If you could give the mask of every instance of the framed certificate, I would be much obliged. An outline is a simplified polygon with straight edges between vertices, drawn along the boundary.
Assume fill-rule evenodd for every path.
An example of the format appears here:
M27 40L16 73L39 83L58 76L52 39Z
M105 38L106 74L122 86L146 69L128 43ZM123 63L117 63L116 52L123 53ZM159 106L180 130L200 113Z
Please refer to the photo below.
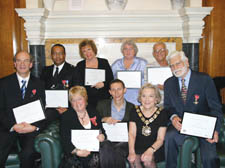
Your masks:
M117 78L123 81L124 83L126 88L141 88L141 71L117 71Z
M99 139L98 141L97 137L99 134L99 130L71 130L71 140L73 144L76 148L91 151L99 151Z
M128 142L128 132L127 123L121 123L111 124L103 123L103 127L105 130L107 135L107 139L113 142Z
M180 133L184 134L189 135L206 138L211 138L213 137L214 129L215 131L215 126L217 118L215 117L208 116L196 114L191 113L187 112L184 112L183 120L182 123L182 127Z
M47 90L45 91L46 97L46 107L53 108L63 107L64 108L68 108L68 90Z
M41 120L45 119L45 116L42 104L40 100L36 100L36 101L31 102L21 106L14 108L13 107L13 111L16 121L17 125L19 123L25 122L30 124Z
M167 79L173 75L170 68L168 67L148 67L147 70L147 82L152 84L155 85L159 84L163 85L166 79Z
M103 69L98 69L86 68L85 71L85 84L86 86L90 85L94 85L99 82L104 82L105 80L105 70Z

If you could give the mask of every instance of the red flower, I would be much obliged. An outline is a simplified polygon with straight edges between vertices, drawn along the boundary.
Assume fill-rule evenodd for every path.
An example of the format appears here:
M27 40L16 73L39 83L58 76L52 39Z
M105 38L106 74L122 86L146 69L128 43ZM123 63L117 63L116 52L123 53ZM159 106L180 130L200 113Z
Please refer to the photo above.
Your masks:
M195 101L198 101L199 97L199 95L195 94Z
M62 80L63 85L67 84L66 83L66 80Z
M33 89L32 92L34 96L36 93L36 89Z
M93 125L96 126L97 126L96 117L96 116L92 118L90 118L90 119Z

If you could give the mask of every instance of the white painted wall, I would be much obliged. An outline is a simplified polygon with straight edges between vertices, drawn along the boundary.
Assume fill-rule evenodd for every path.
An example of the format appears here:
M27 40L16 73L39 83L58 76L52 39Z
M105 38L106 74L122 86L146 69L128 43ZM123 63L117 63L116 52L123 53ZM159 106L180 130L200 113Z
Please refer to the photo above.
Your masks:
M157 9L157 10L161 9L164 10L171 9L171 5L170 0L128 0L127 6L126 6L125 10L152 10ZM108 10L105 4L105 0L83 0L83 6L82 10L99 10ZM57 11L62 11L69 10L69 0L55 0L54 10ZM26 7L29 8L43 8L43 0L26 0ZM201 7L202 5L202 0L186 0L186 6L189 7ZM49 1L51 0L46 0Z

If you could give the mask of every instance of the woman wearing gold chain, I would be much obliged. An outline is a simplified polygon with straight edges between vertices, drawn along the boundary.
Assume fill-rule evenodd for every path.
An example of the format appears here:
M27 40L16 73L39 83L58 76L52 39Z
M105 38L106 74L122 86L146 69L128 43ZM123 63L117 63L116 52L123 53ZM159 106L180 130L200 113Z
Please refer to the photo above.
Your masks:
M136 106L135 112L131 113L129 125L129 154L128 159L132 168L143 168L141 167L150 168L156 168L156 162L163 160L164 158L163 148L162 148L166 131L167 124L168 120L166 111L161 108L157 107L157 104L161 102L161 97L158 88L152 85L147 83L148 84L143 85L139 92L139 96L138 98L141 104L140 106Z

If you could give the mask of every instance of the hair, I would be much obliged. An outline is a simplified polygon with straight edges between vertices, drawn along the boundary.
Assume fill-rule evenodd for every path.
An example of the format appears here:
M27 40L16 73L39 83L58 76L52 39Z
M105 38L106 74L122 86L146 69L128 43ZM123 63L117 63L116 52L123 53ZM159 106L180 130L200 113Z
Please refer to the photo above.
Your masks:
M16 56L21 53L23 52L29 55L30 58L30 62L33 63L34 59L34 58L31 54L26 51L21 51L23 50L16 52L15 56L13 58L13 62L16 62Z
M63 48L64 55L65 53L66 55L65 47L61 44L54 44L51 48L51 55L53 52L54 47L59 47Z
M144 89L148 88L149 89L153 89L154 90L157 101L157 103L158 105L161 101L161 95L158 88L155 86L149 83L144 84L139 90L138 99L139 102L141 102L141 97Z
M119 79L115 79L113 80L109 83L109 87L111 90L111 85L115 83L120 83L123 87L124 89L125 87L125 85L123 81Z
M85 98L86 102L86 106L88 102L88 97L87 92L85 88L86 87L80 86L72 86L74 87L70 88L69 93L69 100L71 104L73 96L76 96L74 95L78 94Z
M135 56L136 56L138 52L138 48L135 42L131 40L127 40L123 42L121 46L121 50L122 54L123 52L125 45L129 45L133 46L135 52Z
M165 43L163 42L158 42L153 45L153 50L155 47L155 46L159 45L163 45L166 50L167 50L167 47Z
M97 54L97 50L98 52L95 42L92 40L86 39L82 41L79 45L79 52L81 57L84 58L86 57L83 55L82 48L86 46L90 46L95 54L96 56Z
M181 56L181 60L183 61L187 61L188 59L183 51L172 51L174 52L170 52L172 53L166 57L168 63L170 66L170 59L176 56Z

